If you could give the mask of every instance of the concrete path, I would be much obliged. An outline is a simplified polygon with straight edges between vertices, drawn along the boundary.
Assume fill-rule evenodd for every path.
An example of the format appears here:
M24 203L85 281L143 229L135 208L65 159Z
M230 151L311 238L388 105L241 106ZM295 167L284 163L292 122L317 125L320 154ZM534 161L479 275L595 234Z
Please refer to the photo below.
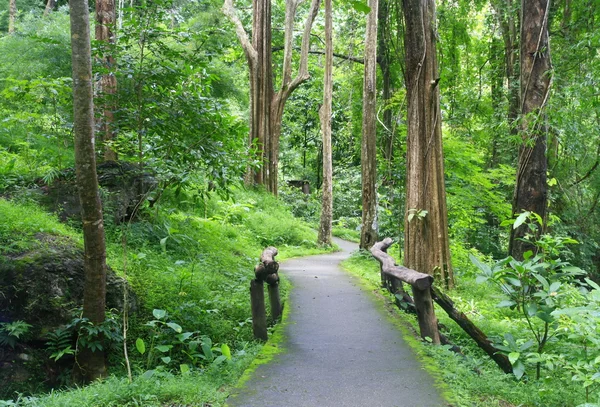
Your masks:
M342 271L338 264L358 247L354 244L337 239L336 243L342 248L341 252L289 260L281 264L280 271L292 281L293 287L287 306L291 307L285 331L284 351L267 364L259 366L242 388L235 391L228 401L229 407L439 407L447 405L433 385L434 381L423 368L402 338L401 333L390 323L373 295L360 288L355 278Z

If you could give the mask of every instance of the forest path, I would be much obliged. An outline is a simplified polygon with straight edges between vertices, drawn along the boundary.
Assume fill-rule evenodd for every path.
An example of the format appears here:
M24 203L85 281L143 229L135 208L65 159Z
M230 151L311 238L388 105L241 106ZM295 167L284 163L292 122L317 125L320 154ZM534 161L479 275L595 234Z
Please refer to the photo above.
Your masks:
M424 369L402 337L401 332L392 324L373 294L361 287L356 278L342 271L338 264L358 248L356 244L334 239L342 251L335 253L288 260L281 264L279 271L291 280L293 287L287 306L291 307L284 330L283 351L275 356L272 361L257 368L241 389L235 389L228 401L230 407L413 407L438 407L447 405L434 385L434 380Z

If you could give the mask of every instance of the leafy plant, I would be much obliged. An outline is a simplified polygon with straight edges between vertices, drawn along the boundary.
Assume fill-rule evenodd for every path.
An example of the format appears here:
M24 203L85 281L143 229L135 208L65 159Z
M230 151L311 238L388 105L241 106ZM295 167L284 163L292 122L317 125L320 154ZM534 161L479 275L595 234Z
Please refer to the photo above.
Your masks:
M0 323L0 346L9 346L14 349L19 340L28 333L32 325L29 324L23 321L18 320L10 323Z
M538 355L543 354L547 343L560 332L560 327L554 312L564 305L563 300L566 295L566 288L573 282L575 277L585 274L582 270L561 259L566 244L575 243L573 239L543 235L538 239L531 241L533 235L526 238L536 247L537 254L532 251L524 252L524 260L519 261L509 256L491 266L481 262L474 256L470 255L472 262L483 272L477 278L478 282L490 281L498 286L504 294L504 299L497 304L498 307L508 307L517 311L524 317L529 331L537 344L536 351ZM524 373L521 353L529 348L516 347L516 343L509 343L509 347L504 346L507 350L517 378L521 378ZM542 221L536 214L521 214L514 223L516 228L533 217L535 221ZM536 362L536 378L540 379L541 359ZM531 231L535 230L535 222L530 221Z
M72 330L65 328L59 328L54 331L47 334L47 343L46 341L47 350L51 353L49 357L56 362L64 356L67 355L74 355L76 351L72 348L73 344L73 334Z
M184 332L179 324L167 320L168 314L165 310L153 309L154 319L145 324L152 328L150 345L147 349L145 341L141 338L137 338L135 344L137 351L142 355L147 354L146 368L149 372L155 361L160 360L162 367L168 367L172 362L179 361L179 370L183 373L189 372L190 366L184 362L188 362L195 366L203 364L210 364L217 365L232 358L230 347L226 344L222 344L218 347L214 347L210 338L205 335L199 336L197 332Z

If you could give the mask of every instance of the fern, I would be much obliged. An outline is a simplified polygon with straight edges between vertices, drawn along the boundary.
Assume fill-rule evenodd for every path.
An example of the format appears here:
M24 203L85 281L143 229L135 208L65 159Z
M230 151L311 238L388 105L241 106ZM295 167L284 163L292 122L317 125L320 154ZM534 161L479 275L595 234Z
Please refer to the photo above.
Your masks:
M47 336L48 341L46 342L48 351L51 352L50 358L57 361L65 355L71 355L75 353L75 351L72 347L72 333L67 329L62 328L58 328L53 332L48 333Z

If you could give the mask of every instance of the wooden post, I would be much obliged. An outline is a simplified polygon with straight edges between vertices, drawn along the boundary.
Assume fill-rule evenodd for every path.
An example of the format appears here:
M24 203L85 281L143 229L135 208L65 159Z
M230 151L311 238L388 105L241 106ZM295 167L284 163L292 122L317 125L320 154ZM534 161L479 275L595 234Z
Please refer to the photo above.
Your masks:
M282 309L280 297L279 286L278 282L268 285L268 291L270 303L271 311L271 316L273 321L277 321L281 317Z
M263 250L260 258L260 262L255 268L255 279L251 281L250 290L254 338L265 341L268 339L266 314L264 294L264 282L268 282L268 288L272 317L275 322L281 316L282 308L280 298L278 282L279 278L277 273L279 265L274 259L278 252L275 247L268 247Z
M430 338L432 343L437 345L440 344L440 339L437 320L434 309L430 287L422 290L414 286L412 288L414 301L420 330L421 337L425 339L426 337Z
M253 326L253 331L255 339L266 341L268 338L265 303L263 281L253 279L250 283L251 306Z

